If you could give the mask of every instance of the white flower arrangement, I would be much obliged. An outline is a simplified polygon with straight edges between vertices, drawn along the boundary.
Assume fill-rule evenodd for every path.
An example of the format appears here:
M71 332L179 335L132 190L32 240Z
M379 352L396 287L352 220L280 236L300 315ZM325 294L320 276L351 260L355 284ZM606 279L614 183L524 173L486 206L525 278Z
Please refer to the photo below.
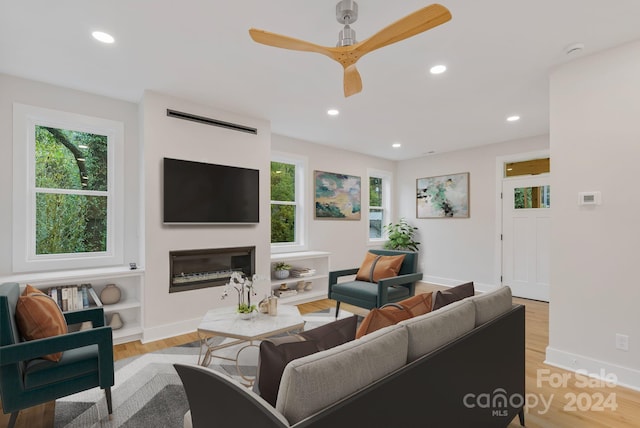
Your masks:
M255 284L261 279L256 273L249 279L242 271L233 271L231 275L228 283L224 286L221 297L224 300L233 288L238 293L238 313L251 313L256 310L256 305L251 303L251 297L257 295L255 288Z

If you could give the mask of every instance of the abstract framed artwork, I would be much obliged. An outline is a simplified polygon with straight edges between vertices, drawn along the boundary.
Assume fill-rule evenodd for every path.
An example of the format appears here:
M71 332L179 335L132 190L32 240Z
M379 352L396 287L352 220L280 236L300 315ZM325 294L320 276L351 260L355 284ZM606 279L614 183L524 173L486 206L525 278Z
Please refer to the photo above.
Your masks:
M469 218L469 172L455 174L422 178L416 179L416 214L417 218Z
M361 178L356 176L319 171L314 171L315 201L315 213L314 218L321 219L361 220Z

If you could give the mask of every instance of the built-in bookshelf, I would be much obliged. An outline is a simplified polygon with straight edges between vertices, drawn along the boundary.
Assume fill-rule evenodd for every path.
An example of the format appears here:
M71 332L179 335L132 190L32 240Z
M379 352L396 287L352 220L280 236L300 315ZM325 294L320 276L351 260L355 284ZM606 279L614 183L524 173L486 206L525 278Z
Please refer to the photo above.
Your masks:
M302 251L304 252L279 253L271 255L272 273L271 288L277 296L282 288L287 288L279 298L280 302L289 304L296 303L296 304L326 298L328 292L329 252L321 251ZM278 262L284 262L292 266L289 277L284 279L279 279L274 276L273 269L273 265Z
M142 339L143 331L143 318L142 309L144 277L144 270L139 268L134 270L123 267L106 268L66 271L34 273L16 275L0 278L0 282L18 282L23 290L27 283L47 293L55 288L57 293L59 288L61 294L64 287L72 294L76 288L81 294L82 284L89 285L99 299L101 291L109 284L114 284L121 290L121 297L118 303L109 305L103 304L103 308L108 322L115 313L119 313L124 325L121 329L113 331L114 343L122 343ZM89 293L89 307L99 306L95 300L91 298Z

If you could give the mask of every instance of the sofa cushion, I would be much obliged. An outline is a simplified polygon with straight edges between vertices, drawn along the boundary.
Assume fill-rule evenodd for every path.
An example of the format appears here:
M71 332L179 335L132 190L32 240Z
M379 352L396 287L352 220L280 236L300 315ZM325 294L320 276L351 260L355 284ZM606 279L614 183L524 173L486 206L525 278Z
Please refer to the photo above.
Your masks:
M375 308L370 311L359 326L356 335L356 339L372 332L415 316L424 314L431 311L432 303L432 293L423 293L403 300L396 303L388 304L380 308Z
M474 295L474 282L469 282L444 290L436 291L433 301L433 310L438 309L452 303Z
M381 279L397 276L406 255L388 256L378 255L368 252L366 255L364 260L356 275L356 280L376 283Z
M438 310L400 322L398 325L407 328L408 334L408 358L407 362L411 362L472 330L475 326L475 307L473 303L467 300L463 300L451 304Z
M16 307L16 322L21 335L24 340L30 340L41 339L68 333L66 321L63 314L55 301L49 296L31 285L27 285L23 293L19 298ZM59 352L43 356L42 358L56 362L60 360L63 352Z
M475 325L478 326L510 310L513 305L511 290L509 286L501 286L493 290L471 297L469 300L473 302L475 306Z
M295 359L323 350L332 348L355 338L357 319L355 315L350 317L334 321L328 324L294 335L265 339L260 344L257 374L253 390L273 406L275 406L282 374L287 363Z
M276 404L276 408L292 425L326 407L382 378L406 364L408 339L406 328L394 325L330 349L291 361L286 367L283 374Z

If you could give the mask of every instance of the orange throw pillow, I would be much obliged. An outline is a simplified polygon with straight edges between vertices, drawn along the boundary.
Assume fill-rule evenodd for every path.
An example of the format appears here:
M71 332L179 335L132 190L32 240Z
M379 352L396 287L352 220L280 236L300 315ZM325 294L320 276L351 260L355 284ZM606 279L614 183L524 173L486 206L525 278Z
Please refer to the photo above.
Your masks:
M19 298L16 307L16 322L19 330L24 340L32 340L45 338L65 334L68 332L66 322L63 314L55 301L46 294L31 285L27 285L23 293ZM62 357L62 352L42 356L42 358L56 362Z
M399 302L386 305L380 308L373 308L361 323L356 334L356 339L374 331L413 317L425 314L431 311L432 305L432 297L433 293L423 293L406 299Z
M356 335L356 339L357 339L367 334L407 319L412 318L412 314L408 310L397 304L389 304L379 308L372 309L359 326Z
M430 293L425 293L416 295L399 302L398 303L404 308L411 312L412 316L417 316L425 314L431 312L432 307L432 303L433 293L429 292Z
M397 276L406 255L390 256L385 256L374 254L369 251L366 255L364 260L356 275L356 280L372 282L376 283L381 279Z

